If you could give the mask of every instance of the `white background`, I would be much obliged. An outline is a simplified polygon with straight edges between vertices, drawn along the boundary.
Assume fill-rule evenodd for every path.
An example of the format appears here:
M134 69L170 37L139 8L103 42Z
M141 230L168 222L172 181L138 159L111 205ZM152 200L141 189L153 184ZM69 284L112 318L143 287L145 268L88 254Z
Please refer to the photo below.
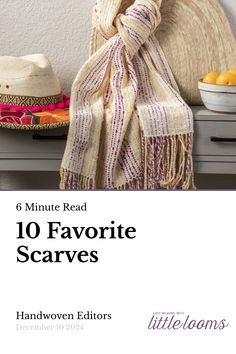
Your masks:
M1 330L0 352L5 354L16 353L22 354L77 353L90 354L95 353L108 354L125 353L197 354L201 353L230 354L235 353L236 345L234 338L236 329L235 288L235 192L134 192L0 192L1 235L0 259L1 263ZM112 221L137 228L137 238L133 240L81 241L75 240L46 240L44 234L37 240L20 242L16 240L17 234L16 222L22 221L27 222L36 221L42 225L42 230L47 221L59 221L68 226L105 226ZM62 312L91 311L112 314L112 321L83 321L84 331L16 331L16 311L40 312ZM223 331L148 331L147 327L153 311L182 311L197 319L219 319L226 318L231 325ZM100 257L98 264L80 264L76 262L72 264L35 264L31 263L21 264L16 262L16 249L22 243L28 245L31 250L38 249L66 250L97 249ZM49 213L17 212L15 208L17 202L35 202L43 204L61 204L68 201L72 204L88 202L88 213ZM64 321L55 321L54 325Z

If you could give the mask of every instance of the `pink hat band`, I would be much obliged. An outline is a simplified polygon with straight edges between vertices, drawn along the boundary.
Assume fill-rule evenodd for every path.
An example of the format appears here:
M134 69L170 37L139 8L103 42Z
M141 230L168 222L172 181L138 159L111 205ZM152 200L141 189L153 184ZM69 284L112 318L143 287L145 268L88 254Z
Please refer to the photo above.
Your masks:
M18 111L28 110L33 112L46 111L52 111L56 109L62 109L70 107L70 98L62 94L53 96L43 97L26 97L22 96L4 95L0 94L0 109L5 110L9 110L9 109L13 110Z

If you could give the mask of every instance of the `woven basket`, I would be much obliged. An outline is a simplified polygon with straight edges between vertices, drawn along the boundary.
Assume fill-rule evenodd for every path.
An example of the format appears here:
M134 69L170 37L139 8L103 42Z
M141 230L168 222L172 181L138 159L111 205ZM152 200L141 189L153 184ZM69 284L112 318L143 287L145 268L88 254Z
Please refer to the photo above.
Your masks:
M224 71L232 68L236 68L236 42L228 20L218 0L163 0L161 9L162 17L162 22L157 31L157 37L178 84L180 90L183 97L188 104L197 105L202 104L198 88L198 80L211 71Z

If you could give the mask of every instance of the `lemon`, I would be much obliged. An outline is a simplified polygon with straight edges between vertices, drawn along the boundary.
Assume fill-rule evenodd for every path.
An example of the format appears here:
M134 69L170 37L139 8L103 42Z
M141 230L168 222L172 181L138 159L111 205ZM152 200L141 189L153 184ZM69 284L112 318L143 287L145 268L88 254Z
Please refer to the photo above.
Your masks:
M216 84L216 81L220 74L219 72L211 72L209 73L203 78L203 82L209 84Z
M225 72L225 73L220 74L217 79L216 82L217 85L223 85L236 86L236 75L233 74L229 72Z
M230 69L232 70L228 70L227 72L232 74L235 75L236 75L236 69Z

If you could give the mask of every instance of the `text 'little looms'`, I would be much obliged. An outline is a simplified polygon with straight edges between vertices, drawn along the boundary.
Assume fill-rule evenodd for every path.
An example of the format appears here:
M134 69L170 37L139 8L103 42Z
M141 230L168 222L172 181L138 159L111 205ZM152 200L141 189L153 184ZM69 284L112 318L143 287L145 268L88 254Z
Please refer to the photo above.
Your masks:
M92 226L87 227L83 226L64 226L59 222L48 222L48 234L47 239L55 239L59 237L63 239L71 239L73 238L80 239L84 238L91 239L133 239L136 237L136 228L132 226L124 227L122 224L116 225L115 221L111 221L111 225L107 226L102 226L98 227ZM23 238L22 236L17 238Z

